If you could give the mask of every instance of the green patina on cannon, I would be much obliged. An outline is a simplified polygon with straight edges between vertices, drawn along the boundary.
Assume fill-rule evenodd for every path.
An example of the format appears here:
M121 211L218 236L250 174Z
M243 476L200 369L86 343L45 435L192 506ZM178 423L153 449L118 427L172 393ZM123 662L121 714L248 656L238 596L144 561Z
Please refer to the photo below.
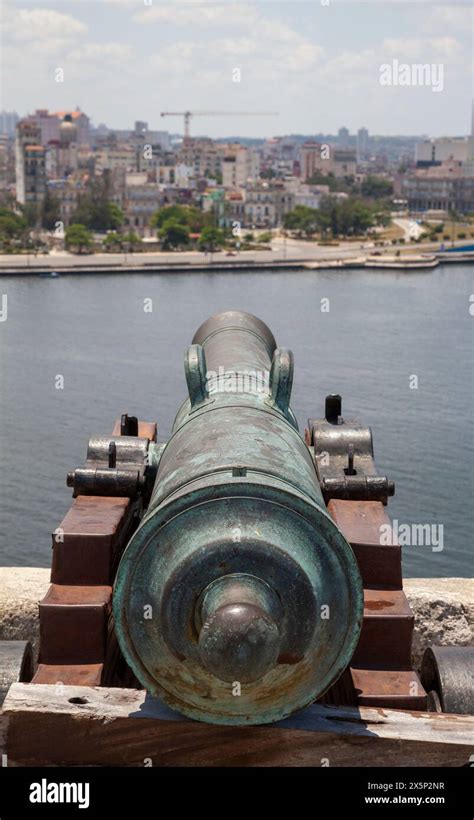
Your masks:
M362 583L353 551L326 510L313 456L300 434L289 404L293 373L292 352L277 348L272 332L262 321L244 312L230 311L213 316L200 327L185 355L185 371L189 395L177 414L171 437L164 446L150 444L149 457L157 473L148 509L123 554L115 582L113 603L116 632L124 657L142 685L173 708L193 718L221 724L255 724L277 721L321 697L346 669L359 639L363 610Z

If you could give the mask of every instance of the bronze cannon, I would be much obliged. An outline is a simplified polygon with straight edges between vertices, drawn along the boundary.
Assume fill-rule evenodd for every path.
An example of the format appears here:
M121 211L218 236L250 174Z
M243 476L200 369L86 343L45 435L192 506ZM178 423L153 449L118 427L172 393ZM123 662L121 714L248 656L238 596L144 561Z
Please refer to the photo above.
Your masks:
M237 724L276 721L321 696L346 668L359 638L363 604L361 579L353 552L326 510L312 454L300 435L289 403L293 376L292 352L278 348L269 327L252 315L227 311L208 320L197 331L184 359L189 396L178 411L171 437L157 459L157 472L148 510L122 557L114 587L114 616L120 647L142 685L188 716L208 721Z

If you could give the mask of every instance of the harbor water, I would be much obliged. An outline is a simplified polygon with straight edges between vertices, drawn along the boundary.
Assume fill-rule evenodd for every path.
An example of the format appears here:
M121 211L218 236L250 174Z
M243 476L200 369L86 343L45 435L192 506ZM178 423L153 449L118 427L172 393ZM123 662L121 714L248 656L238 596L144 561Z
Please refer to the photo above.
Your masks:
M411 535L404 549L404 576L473 576L473 363L472 330L474 325L473 268L463 263L417 272L350 270L331 271L92 275L74 274L51 279L34 276L2 277L0 291L7 296L7 320L0 323L0 443L1 472L0 505L0 565L49 566L51 558L51 535L70 505L71 492L66 486L66 471L83 464L90 435L111 433L114 420L124 411L158 423L159 440L165 441L185 392L183 352L201 322L215 312L231 308L251 311L270 325L279 345L292 348L296 359L292 404L303 433L307 418L322 416L325 394L338 391L343 397L343 415L372 426L378 472L396 481L396 493L388 508L399 529L408 524ZM416 525L425 525L424 538L418 538Z

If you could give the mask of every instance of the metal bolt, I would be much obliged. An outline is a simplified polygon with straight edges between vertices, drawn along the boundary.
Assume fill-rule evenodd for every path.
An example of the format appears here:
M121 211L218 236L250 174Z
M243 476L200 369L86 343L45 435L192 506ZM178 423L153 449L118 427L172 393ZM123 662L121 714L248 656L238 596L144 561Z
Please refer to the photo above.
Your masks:
M138 421L137 417L133 416L129 416L128 414L123 414L121 417L121 423L120 434L123 436L138 436Z
M332 424L338 424L339 418L341 416L342 406L342 397L338 394L329 394L325 400L325 417L328 422Z
M357 471L354 468L354 445L349 443L348 452L348 466L345 471L346 475L356 475Z
M117 450L115 442L111 441L108 448L108 468L115 468L116 466Z

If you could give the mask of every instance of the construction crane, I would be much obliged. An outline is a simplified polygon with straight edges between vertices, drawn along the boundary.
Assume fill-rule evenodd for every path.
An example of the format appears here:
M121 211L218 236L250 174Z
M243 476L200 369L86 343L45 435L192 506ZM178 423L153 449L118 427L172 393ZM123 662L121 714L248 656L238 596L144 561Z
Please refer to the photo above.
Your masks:
M279 112L240 112L232 111L228 112L222 111L186 111L182 112L161 112L161 117L174 116L179 116L184 118L184 143L189 143L190 137L190 123L191 117L198 116L277 116Z

